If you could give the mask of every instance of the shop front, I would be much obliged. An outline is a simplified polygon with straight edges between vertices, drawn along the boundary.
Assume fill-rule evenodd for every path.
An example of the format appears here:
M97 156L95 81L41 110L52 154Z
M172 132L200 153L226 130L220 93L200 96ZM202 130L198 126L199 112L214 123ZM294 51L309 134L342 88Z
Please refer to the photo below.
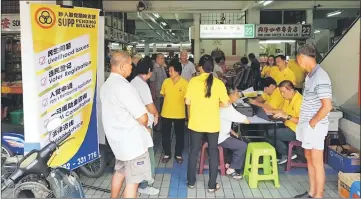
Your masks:
M261 56L259 57L265 57L269 55L277 55L281 54L286 56L288 58L294 58L297 50L301 45L305 44L307 39L311 38L311 25L307 24L257 24L256 27L256 33L255 37L260 39L259 44L260 48L259 52ZM265 58L261 60L266 60Z

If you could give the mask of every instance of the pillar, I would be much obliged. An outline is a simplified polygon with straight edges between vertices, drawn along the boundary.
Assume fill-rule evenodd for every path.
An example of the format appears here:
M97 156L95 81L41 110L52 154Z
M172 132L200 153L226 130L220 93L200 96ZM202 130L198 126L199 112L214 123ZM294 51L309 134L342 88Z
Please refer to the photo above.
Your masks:
M247 39L246 42L246 49L245 51L247 55L250 53L254 53L256 56L257 57L259 56L260 48L259 39ZM252 9L254 10L248 10L246 14L246 23L249 24L260 24L260 10Z
M194 14L193 13L194 25L194 62L197 64L200 58L200 14L198 13Z
M311 37L308 39L306 41L307 44L313 44L314 42L313 43L314 37L314 30L315 30L313 26L313 10L311 9L307 10L306 11L306 24L310 24L311 26Z
M150 43L146 42L144 44L144 54L145 56L149 56L150 53L149 44Z
M156 43L153 43L153 53L156 53L157 51Z

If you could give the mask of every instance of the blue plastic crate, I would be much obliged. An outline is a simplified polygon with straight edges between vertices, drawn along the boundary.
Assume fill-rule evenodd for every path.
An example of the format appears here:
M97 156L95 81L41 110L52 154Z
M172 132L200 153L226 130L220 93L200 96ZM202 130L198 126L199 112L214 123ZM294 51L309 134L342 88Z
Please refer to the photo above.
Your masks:
M348 157L340 153L341 147L338 147L335 145L331 146L329 146L328 155L328 163L332 168L338 172L341 171L345 173L359 173L360 171L360 158L354 158ZM354 153L361 153L356 149L349 145L343 145L343 148L348 150L349 152Z

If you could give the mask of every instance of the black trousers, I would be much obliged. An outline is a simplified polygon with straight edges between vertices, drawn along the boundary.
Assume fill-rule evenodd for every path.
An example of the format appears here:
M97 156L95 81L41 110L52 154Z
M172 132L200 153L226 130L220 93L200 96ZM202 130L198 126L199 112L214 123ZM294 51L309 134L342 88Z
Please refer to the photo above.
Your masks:
M301 94L303 94L303 88L295 88L295 90L299 92Z
M196 180L197 166L197 162L199 154L199 152L201 148L201 142L204 135L206 135L208 139L209 165L209 177L208 188L211 189L215 189L216 187L216 183L218 172L219 161L218 146L218 137L219 133L218 132L214 133L204 133L198 132L191 130L189 130L190 136L190 152L188 162L187 180L189 185L195 185Z
M182 152L184 148L184 137L185 119L176 119L164 118L163 116L162 121L162 142L164 153L165 155L170 156L172 155L171 148L171 135L172 123L174 123L174 130L176 138L175 155L176 156L182 156Z

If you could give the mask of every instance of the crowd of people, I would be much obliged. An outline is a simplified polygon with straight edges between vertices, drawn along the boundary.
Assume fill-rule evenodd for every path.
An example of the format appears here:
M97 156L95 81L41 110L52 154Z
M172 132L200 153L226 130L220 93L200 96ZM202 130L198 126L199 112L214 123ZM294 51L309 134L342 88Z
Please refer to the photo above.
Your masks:
M102 87L100 92L103 126L110 146L117 160L111 186L111 198L118 198L124 179L126 184L123 194L123 198L137 198L137 192L153 195L159 194L159 190L151 186L153 181L154 171L153 131L161 131L163 151L162 163L166 163L173 158L179 165L183 163L184 135L186 124L189 131L190 143L187 172L187 185L189 189L195 188L198 155L203 141L208 141L209 165L209 173L208 192L213 193L220 189L217 179L219 162L218 146L228 149L232 152L232 157L227 167L226 173L230 178L241 179L247 145L231 128L233 122L249 124L250 120L235 109L233 105L240 97L240 93L234 85L225 84L219 77L228 70L224 55L216 57L204 55L200 58L197 69L188 58L188 52L182 51L179 58L171 60L166 66L164 54L158 54L153 58L136 55L132 57L126 52L113 52L110 60L111 74ZM269 56L268 65L262 68L256 57L253 53L249 54L250 66L246 57L241 58L242 67L250 67L257 83L256 89L263 88L263 94L255 99L250 100L250 103L261 107L269 114L284 120L285 128L278 129L276 144L270 137L269 142L274 145L280 157L279 164L287 162L287 146L285 142L296 140L301 141L305 152L310 180L310 191L295 197L322 197L325 177L322 159L323 144L328 128L328 114L332 108L331 99L332 95L330 79L327 74L315 61L316 52L313 46L306 45L298 51L297 60L286 62L285 55ZM172 125L176 140L175 153L172 154L171 141ZM195 75L198 69L199 75Z

